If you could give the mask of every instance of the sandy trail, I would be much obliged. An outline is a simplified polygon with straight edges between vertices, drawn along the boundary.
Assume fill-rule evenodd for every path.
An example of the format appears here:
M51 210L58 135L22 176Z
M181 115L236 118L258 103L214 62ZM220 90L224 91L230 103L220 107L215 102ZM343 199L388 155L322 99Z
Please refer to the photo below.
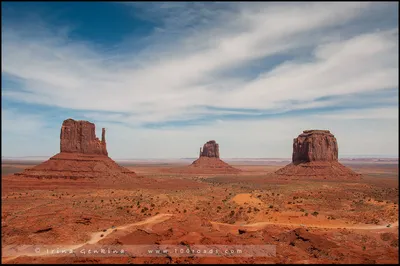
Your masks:
M106 237L110 234L116 229L121 230L125 230L129 228L134 226L147 225L151 225L163 222L169 219L172 215L173 214L159 214L142 221L122 226L117 227L114 229L109 229L105 232L102 231L100 232L93 233L91 239L85 243L80 246L82 246L86 244L95 244Z
M288 226L295 227L309 227L329 229L354 229L369 230L390 229L398 226L398 221L392 224L389 228L385 225L356 225L352 226L344 225L315 225L311 224L307 225L303 224L283 223L265 222L260 222L244 225L238 225L216 222L211 221L209 222L218 228L223 227L228 227L232 229L237 229L242 228L247 229L250 231L255 231L260 230L264 228L268 225Z
M173 214L159 214L145 220L117 227L113 229L107 229L104 233L104 231L93 233L91 234L91 238L87 242L80 244L70 245L66 245L63 249L74 250L83 246L87 244L96 244L101 240L105 238L116 230L126 230L130 228L135 226L148 225L152 225L160 223L170 219ZM41 256L52 255L43 252L37 253L33 251L29 251L25 252L21 251L23 252L17 256L6 257L2 257L2 263L8 262L17 258L21 256Z

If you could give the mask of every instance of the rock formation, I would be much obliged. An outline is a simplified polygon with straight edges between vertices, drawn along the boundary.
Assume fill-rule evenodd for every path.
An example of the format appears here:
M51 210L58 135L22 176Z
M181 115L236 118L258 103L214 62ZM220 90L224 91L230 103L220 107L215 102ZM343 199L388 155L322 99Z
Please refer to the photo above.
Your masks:
M101 141L96 137L95 132L95 124L87 121L76 121L72 119L68 119L63 122L61 130L60 139L60 151L63 152L73 153L92 154L96 154L108 156L108 153L106 148L105 133L105 128L102 129L102 139Z
M117 178L122 178L131 176L135 176L135 173L119 165L109 157L106 147L105 134L105 128L102 129L102 137L101 141L95 136L95 125L87 121L76 121L72 119L67 119L62 123L60 138L60 152L52 157L48 160L32 168L28 168L23 172L15 175L26 177L47 178L68 178L72 179L85 178L98 178L102 179Z
M216 158L220 158L219 155L219 146L216 142L215 140L211 140L209 141L203 145L203 149L200 148L200 157L205 157Z
M226 173L237 173L242 171L231 166L225 162L220 159L219 146L215 140L211 140L203 145L203 148L200 148L199 158L192 163L189 167L193 169L197 169L203 171L209 171L213 172L218 171Z
M330 162L338 160L338 147L336 139L328 130L306 130L296 138L295 138L293 142L293 146L292 163L297 164L306 162L321 161L325 161Z
M338 145L335 137L327 130L306 130L293 140L293 144L292 163L280 169L276 173L279 175L287 176L310 177L320 177L326 179L330 179L338 177L346 179L350 179L359 178L360 176L348 168L338 162Z

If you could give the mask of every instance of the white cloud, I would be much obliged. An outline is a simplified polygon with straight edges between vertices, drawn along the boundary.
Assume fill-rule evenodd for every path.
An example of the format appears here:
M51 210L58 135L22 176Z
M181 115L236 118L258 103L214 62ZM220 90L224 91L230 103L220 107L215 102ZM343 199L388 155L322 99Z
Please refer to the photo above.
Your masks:
M6 31L3 43L3 72L25 79L25 90L36 93L34 95L24 92L4 92L4 96L29 102L54 105L67 108L80 109L139 112L144 116L151 110L160 115L159 121L164 121L166 111L173 110L168 118L173 120L175 115L186 111L194 105L208 104L214 106L258 108L271 106L276 107L276 101L286 99L312 98L326 95L383 88L397 84L397 66L395 57L391 56L397 47L397 39L386 32L358 36L353 39L325 45L321 48L317 47L316 60L310 63L293 62L278 68L274 72L261 74L259 78L243 86L233 87L229 90L219 90L227 80L222 78L216 77L211 80L208 76L215 72L245 63L249 60L286 51L306 44L318 46L318 39L307 39L306 34L316 30L322 31L330 26L341 25L360 14L362 10L371 4L365 3L331 3L329 9L323 3L315 3L308 5L277 5L270 8L257 10L243 9L241 13L231 13L231 17L236 18L235 23L244 23L246 31L229 31L214 38L208 49L182 54L176 51L165 58L158 58L158 63L151 60L140 67L129 67L129 61L134 60L135 54L126 56L123 64L116 62L106 63L101 61L102 56L83 44L67 42L61 38L50 36L46 39L22 39L18 32ZM351 58L348 53L360 51L355 57ZM209 81L207 86L198 85L205 80ZM336 54L332 54L331 49L341 50ZM353 84L355 77L362 85ZM367 73L364 69L367 65L372 65ZM349 71L354 74L343 77ZM183 40L188 40L194 36L188 36ZM372 77L376 81L371 83Z
M121 49L107 52L97 50L88 42L71 42L68 38L68 27L55 31L41 27L33 30L30 24L23 28L4 27L2 45L2 76L23 81L19 90L3 86L2 98L10 100L86 111L82 116L106 124L111 121L120 122L126 125L109 124L111 138L114 144L109 148L113 153L129 157L130 151L138 157L185 157L192 153L191 143L201 143L214 138L222 142L229 156L274 157L284 156L291 148L291 139L309 127L346 128L350 120L362 128L375 119L385 118L382 122L387 129L393 130L397 113L393 108L370 109L353 113L342 111L327 115L298 118L270 119L263 122L219 119L204 126L175 129L148 129L139 127L147 123L193 120L214 115L243 114L244 110L228 111L222 108L269 109L272 113L305 108L335 106L339 100L317 101L316 98L354 93L363 93L398 87L398 29L394 24L392 28L377 31L373 27L357 33L347 31L347 24L369 18L372 9L381 4L368 2L316 3L242 3L235 5L193 3L155 3L142 7L144 17L151 15L150 19L163 19L165 24L143 41L149 45L143 50L126 52L132 39L120 44ZM294 54L294 60L283 62L271 62L274 68L261 70L255 78L250 78L239 71L229 72L236 67L244 68L253 60L274 60L275 55ZM20 129L24 119L9 120L7 132ZM31 121L27 126L34 132L44 125ZM298 49L311 51L308 57L299 56ZM384 144L387 153L398 153L394 148ZM376 153L385 153L377 146L370 148ZM359 142L358 153L368 152ZM395 134L391 132L381 133L387 139ZM129 151L123 140L129 141L133 148ZM203 106L220 107L214 111ZM148 147L161 147L156 150Z

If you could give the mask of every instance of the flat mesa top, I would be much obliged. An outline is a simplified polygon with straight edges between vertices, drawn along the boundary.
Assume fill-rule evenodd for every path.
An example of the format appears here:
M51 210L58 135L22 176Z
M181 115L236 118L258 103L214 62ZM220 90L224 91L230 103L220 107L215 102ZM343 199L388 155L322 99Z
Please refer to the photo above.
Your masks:
M303 133L306 134L331 134L329 130L304 130Z
M75 120L71 118L64 120L64 124L66 122L82 122L86 123L95 124L93 123L88 121L82 120Z

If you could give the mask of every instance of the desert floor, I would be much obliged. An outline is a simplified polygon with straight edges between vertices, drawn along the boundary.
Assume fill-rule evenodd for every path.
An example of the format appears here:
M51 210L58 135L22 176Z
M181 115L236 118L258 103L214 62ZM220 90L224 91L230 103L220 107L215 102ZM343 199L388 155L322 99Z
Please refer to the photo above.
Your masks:
M143 182L106 185L92 180L68 180L24 178L11 175L33 165L24 162L2 164L2 263L214 263L398 263L398 163L356 162L346 165L364 176L359 181L296 180L281 178L273 173L283 165L246 165L238 163L232 165L244 171L238 174L184 172L185 166L176 164L144 165L124 165L138 174ZM232 247L274 245L277 252L269 255L260 251L252 255L237 252L233 254L220 253L211 255L197 254L151 254L133 249L151 246L174 245L189 249L228 245ZM129 248L123 253L110 255L85 254L81 252L108 246ZM48 253L48 246L63 250L73 250L73 253ZM35 252L30 245L36 245L42 248L41 252ZM10 247L19 248L14 253L10 252Z

